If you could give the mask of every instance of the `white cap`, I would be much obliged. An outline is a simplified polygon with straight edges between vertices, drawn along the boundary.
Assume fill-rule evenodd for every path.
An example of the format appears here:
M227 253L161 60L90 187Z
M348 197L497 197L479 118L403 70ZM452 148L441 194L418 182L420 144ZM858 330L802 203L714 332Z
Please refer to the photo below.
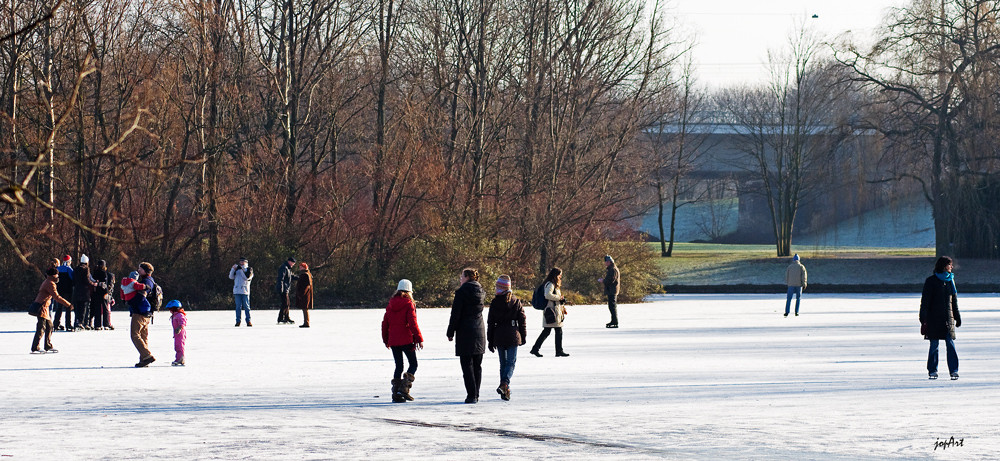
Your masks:
M403 279L401 280L400 280L397 286L397 291L401 291L412 292L413 290L411 281L407 279Z
M82 254L79 260L80 263L83 264L88 264L89 262L89 258L86 254Z

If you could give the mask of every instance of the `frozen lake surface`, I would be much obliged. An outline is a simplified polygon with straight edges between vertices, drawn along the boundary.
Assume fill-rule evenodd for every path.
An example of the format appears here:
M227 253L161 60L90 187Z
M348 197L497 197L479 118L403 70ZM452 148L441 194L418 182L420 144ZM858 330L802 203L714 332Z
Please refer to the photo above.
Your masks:
M146 369L132 368L138 357L129 339L127 313L114 312L115 331L55 333L53 341L60 354L29 355L34 318L22 313L0 313L0 456L4 459L394 459L542 458L727 459L996 459L1000 446L1000 296L959 294L963 325L958 331L961 380L949 381L943 351L937 382L926 379L927 342L918 334L918 295L810 295L805 293L800 317L783 318L784 295L685 295L656 297L647 303L620 306L621 329L605 330L608 314L605 306L572 306L564 328L567 358L554 358L551 336L536 359L522 346L512 382L512 401L504 402L497 397L498 365L496 354L486 353L480 404L466 405L458 360L445 336L448 309L418 309L418 319L426 341L413 387L414 403L392 404L389 397L392 360L380 337L381 310L326 310L313 312L311 330L275 324L276 311L254 311L254 328L233 328L233 312L189 312L187 367L170 367L173 351L167 314L159 313L151 330L151 347L158 361ZM529 308L529 346L541 329L541 313ZM954 436L956 445L935 447Z

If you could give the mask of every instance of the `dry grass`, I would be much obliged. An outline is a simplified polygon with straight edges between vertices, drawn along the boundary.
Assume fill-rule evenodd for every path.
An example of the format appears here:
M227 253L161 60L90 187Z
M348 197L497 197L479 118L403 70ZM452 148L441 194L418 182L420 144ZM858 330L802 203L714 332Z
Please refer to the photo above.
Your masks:
M667 285L724 285L745 284L756 285L783 284L785 269L790 262L789 258L776 258L774 246L694 244L675 244L673 257L658 259L665 276L663 283ZM905 284L920 284L932 271L935 259L934 249L918 248L907 249L891 248L811 248L796 250L807 269L810 283L832 285ZM997 283L1000 278L1000 264L994 260L963 259L956 261L955 273L960 291L963 284L989 285Z

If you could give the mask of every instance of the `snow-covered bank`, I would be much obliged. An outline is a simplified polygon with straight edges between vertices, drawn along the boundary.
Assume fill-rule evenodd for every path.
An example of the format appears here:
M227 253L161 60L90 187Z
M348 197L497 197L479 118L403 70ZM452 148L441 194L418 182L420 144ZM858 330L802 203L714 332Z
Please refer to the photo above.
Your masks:
M254 328L234 328L232 312L189 312L187 367L169 367L173 352L166 315L157 316L150 335L157 362L147 369L132 368L138 357L129 340L125 313L115 312L116 331L57 333L53 340L60 354L28 355L34 319L23 313L0 313L0 455L12 459L385 459L403 456L461 459L476 456L536 459L551 456L692 459L992 459L1000 450L1000 336L1000 297L959 294L963 320L956 343L961 360L961 380L926 380L926 343L918 334L917 295L804 295L801 317L782 318L783 295L676 295L620 307L621 329L605 330L608 314L605 306L571 306L565 329L566 358L554 358L551 337L537 359L521 348L512 384L512 401L503 403L494 392L498 379L496 354L486 354L481 402L465 406L460 368L445 334L448 310L419 309L418 318L426 340L412 392L415 403L390 404L391 354L381 345L379 310L315 311L311 329L275 325L276 311L254 311ZM540 330L540 312L529 309L529 345ZM934 447L953 436L962 446Z

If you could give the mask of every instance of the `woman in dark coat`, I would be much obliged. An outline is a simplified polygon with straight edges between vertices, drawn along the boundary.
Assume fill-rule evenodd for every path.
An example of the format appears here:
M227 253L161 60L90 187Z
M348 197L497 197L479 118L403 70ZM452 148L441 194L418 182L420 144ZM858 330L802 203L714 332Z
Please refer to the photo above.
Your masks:
M297 279L296 286L296 306L302 310L303 314L303 323L299 328L310 328L309 310L313 308L313 285L311 273L307 264L303 261L300 265L300 272Z
M467 395L465 402L473 404L478 402L482 373L482 361L486 348L486 334L482 312L484 308L484 290L478 281L479 273L476 269L467 268L460 274L460 281L461 285L455 293L447 334L448 340L455 341L456 354L460 359Z
M958 379L959 360L954 344L956 337L956 328L961 326L961 319L958 307L957 296L957 290L954 280L952 258L942 255L935 264L934 274L926 279L924 285L922 293L919 317L921 325L921 331L930 344L927 366L930 379L936 379L939 359L938 348L940 340L944 340L947 348L947 361L952 381Z
M496 295L491 303L488 316L487 331L488 348L491 352L498 351L500 363L500 384L497 390L503 400L510 400L510 390L509 386L515 366L518 346L524 345L526 341L526 316L520 300L511 291L512 282L509 276L501 274L496 283Z

